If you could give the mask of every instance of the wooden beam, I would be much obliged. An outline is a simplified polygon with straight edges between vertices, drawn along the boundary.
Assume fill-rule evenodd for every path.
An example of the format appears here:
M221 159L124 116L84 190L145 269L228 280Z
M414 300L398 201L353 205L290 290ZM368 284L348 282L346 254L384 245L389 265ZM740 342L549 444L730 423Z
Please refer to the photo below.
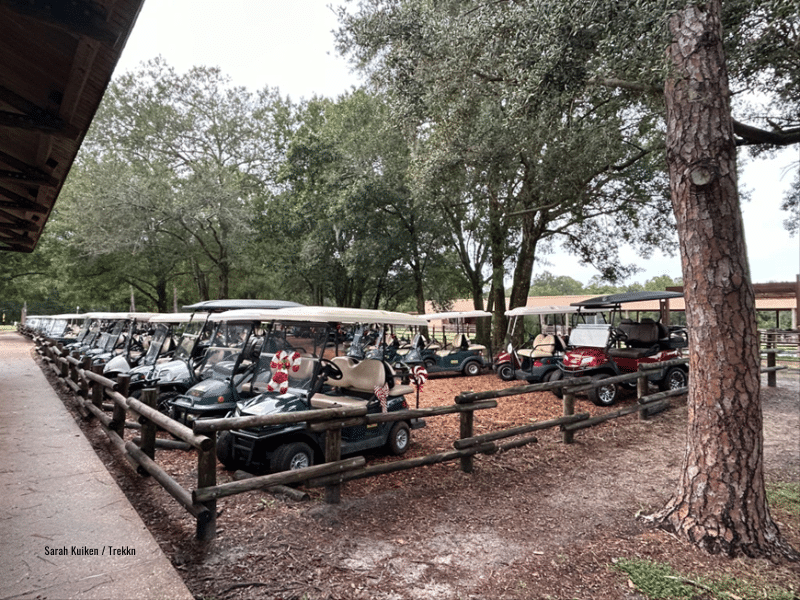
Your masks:
M0 187L0 196L6 197L9 201L0 200L0 207L12 208L13 209L22 210L44 214L48 213L48 208L43 205L1 186Z
M13 229L19 231L25 231L38 232L40 228L38 226L27 220L19 218L4 210L0 209L0 219L4 219L9 222L4 222L0 220L0 230L4 230Z
M25 16L54 25L71 33L92 38L104 42L115 44L122 33L111 28L107 22L108 15L105 9L99 4L90 0L70 0L70 2L54 2L50 0L0 0L0 4Z

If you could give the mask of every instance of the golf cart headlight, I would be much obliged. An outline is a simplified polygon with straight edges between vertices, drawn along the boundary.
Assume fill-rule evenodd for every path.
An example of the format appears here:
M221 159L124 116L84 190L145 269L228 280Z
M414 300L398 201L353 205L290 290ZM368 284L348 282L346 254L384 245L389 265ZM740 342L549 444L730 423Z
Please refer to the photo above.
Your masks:
M169 380L170 372L167 368L158 372L158 379L163 380Z
M592 356L583 356L580 361L580 365L583 366L591 364L594 360Z

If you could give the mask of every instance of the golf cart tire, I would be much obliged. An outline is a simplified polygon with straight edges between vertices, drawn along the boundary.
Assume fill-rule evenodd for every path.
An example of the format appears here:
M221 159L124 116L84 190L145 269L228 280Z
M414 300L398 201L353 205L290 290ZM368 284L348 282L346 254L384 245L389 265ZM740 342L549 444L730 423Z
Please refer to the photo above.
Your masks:
M680 367L676 366L668 369L663 379L659 381L659 389L662 391L672 390L688 386L688 373Z
M387 441L387 445L391 453L396 456L404 454L410 446L411 438L410 428L407 423L398 420L391 429Z
M239 466L238 461L235 460L233 454L233 436L230 431L222 431L219 435L216 446L216 452L217 458L224 468L229 471L235 471Z
M604 386L592 387L588 392L588 396L590 401L597 406L606 407L613 405L619 396L619 388L617 384L608 384ZM607 374L598 374L591 377L593 384L611 376Z
M308 445L303 442L293 442L278 447L272 455L270 459L270 470L274 473L298 469L314 465L314 455L313 451Z
M498 374L502 381L510 381L515 379L514 370L511 363L502 363L498 369Z
M424 366L426 370L430 372L431 370L435 368L437 363L434 359L429 358L424 360Z
M161 412L173 418L172 401L179 397L181 393L177 391L167 391L158 395L156 404L156 408Z
M558 381L563 379L563 374L561 370L557 368L552 371L545 376L545 382L551 382ZM563 399L563 387L559 387L551 390L551 391L558 399Z
M464 367L463 371L465 375L470 376L477 376L480 372L481 366L478 362L474 361L469 361Z

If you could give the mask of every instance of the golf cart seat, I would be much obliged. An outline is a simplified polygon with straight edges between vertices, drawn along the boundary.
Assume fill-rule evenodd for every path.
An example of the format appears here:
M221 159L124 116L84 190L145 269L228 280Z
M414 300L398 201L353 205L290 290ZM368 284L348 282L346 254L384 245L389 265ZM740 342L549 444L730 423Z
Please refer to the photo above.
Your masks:
M464 333L458 333L453 339L452 344L450 349L442 350L436 353L441 356L445 356L451 353L460 351L471 350L486 350L485 346L476 344L472 344Z
M549 357L554 355L556 348L556 341L555 336L551 335L538 334L534 339L532 348L519 350L518 355L533 358Z
M386 381L386 368L382 360L370 359L359 361L347 356L337 356L330 361L342 371L342 378L338 380L329 379L328 383L338 389L332 394L315 394L311 400L311 407L316 408L331 408L345 406L351 406L366 407L368 400L362 397L354 397L348 394L372 395L376 387L382 387Z
M660 336L660 331L657 323L651 319L644 319L638 323L624 318L620 323L618 327L626 336L626 348L611 348L609 351L611 355L615 357L632 358L639 358L656 353L659 349L658 343Z

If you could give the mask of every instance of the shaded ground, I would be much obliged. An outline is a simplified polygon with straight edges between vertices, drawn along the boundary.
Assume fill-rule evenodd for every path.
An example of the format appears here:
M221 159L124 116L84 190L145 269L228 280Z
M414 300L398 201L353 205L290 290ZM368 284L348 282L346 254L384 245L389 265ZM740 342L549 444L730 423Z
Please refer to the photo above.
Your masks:
M556 429L539 432L539 443L493 456L476 456L474 474L462 474L457 461L345 484L340 505L325 505L320 490L309 490L312 499L300 503L259 491L219 500L218 539L205 544L194 541L194 520L152 480L141 477L113 451L95 421L81 423L99 453L197 598L272 598L417 600L573 598L636 599L643 598L612 565L617 558L648 558L669 563L685 574L729 573L800 590L800 566L709 556L635 518L663 506L677 483L685 442L686 405L684 397L673 399L671 410L642 423L634 414L576 433L574 445L564 446ZM765 418L765 463L768 482L800 480L800 406L798 376L781 374L778 389L763 387L762 399ZM498 408L476 413L476 432L480 433L561 415L561 402L550 394L540 393L500 399ZM472 378L431 378L420 396L420 406L448 406L459 391L506 387L493 373ZM452 441L458 437L458 417L429 418L427 428L415 432L410 457L452 449ZM194 453L158 450L156 460L188 489L196 487L196 459ZM799 519L776 515L784 535L796 548L800 548ZM583 399L576 402L576 412L604 413ZM232 480L232 474L219 468L218 483ZM393 460L382 455L370 455L368 462ZM632 395L621 404L634 402Z

